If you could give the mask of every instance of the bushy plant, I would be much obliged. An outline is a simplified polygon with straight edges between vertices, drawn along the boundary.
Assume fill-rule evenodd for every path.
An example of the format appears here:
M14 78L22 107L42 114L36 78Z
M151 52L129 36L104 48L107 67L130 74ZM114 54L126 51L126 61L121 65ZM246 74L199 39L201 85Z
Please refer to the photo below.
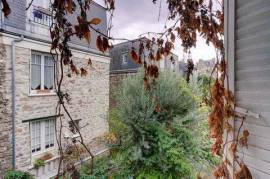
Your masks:
M177 74L170 72L163 72L150 90L145 90L143 82L143 74L140 73L124 80L121 88L117 94L117 108L111 111L109 123L110 125L110 132L115 134L119 141L113 147L110 157L97 161L94 170L93 175L89 175L87 168L82 171L84 178L93 177L90 179L101 178L117 178L158 179L174 179L183 178L185 179L194 178L198 169L197 163L208 160L206 155L200 147L197 140L194 139L194 129L196 121L194 114L194 108L196 105L192 91L185 81Z
M9 171L5 174L4 179L33 179L35 178L28 173L23 171L15 170L11 170Z
M165 178L171 177L176 178L182 177L191 178L193 171L191 161L192 150L187 151L192 148L186 145L193 146L192 138L187 136L190 135L187 130L179 130L174 122L186 115L192 107L193 101L191 92L184 79L172 72L162 72L159 78L149 91L145 90L143 82L143 75L139 73L138 75L130 77L123 81L122 87L117 96L117 106L119 118L126 127L128 135L125 135L120 147L121 153L125 152L124 165L129 166L130 174L139 178L144 177L149 176Z
M41 159L36 159L38 160L35 160L34 164L34 168L37 169L43 166L45 166L45 161Z

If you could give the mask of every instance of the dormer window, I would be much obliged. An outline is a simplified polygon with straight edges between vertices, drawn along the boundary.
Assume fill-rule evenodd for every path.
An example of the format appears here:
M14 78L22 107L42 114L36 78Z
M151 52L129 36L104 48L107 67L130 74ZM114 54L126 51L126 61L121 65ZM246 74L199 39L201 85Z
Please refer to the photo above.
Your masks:
M34 22L42 25L49 26L52 24L52 18L50 8L50 1L46 0L34 0L31 9L31 15L30 20Z
M122 64L125 65L128 63L128 53L123 53L122 56Z

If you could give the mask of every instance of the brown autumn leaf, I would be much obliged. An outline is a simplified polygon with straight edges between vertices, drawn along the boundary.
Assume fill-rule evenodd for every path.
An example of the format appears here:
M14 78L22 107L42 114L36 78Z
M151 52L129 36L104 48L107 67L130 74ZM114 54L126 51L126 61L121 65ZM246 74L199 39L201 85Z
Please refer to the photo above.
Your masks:
M220 178L229 179L230 174L229 173L227 166L226 168L226 163L222 162L220 165L220 166L217 167L213 173L214 176L218 179Z
M155 60L154 54L151 52L149 54L149 59L153 61Z
M247 166L243 163L240 164L240 168L235 174L235 179L253 179L252 175L250 171Z
M82 77L87 75L88 72L86 72L88 71L83 68L80 68L81 74Z
M104 36L102 42L103 40L103 47L104 51L108 51L106 50L110 47L108 39L105 37Z
M5 17L7 17L11 12L11 10L7 1L6 0L2 0L2 6L3 4L2 12L3 12Z
M160 113L161 112L161 108L158 104L155 109L155 110L156 113Z
M103 45L103 41L100 35L98 37L97 36L96 45L99 50L104 53Z
M162 58L162 56L159 48L156 53L156 61L160 61Z
M157 66L155 65L149 65L147 68L147 75L148 73L150 77L158 78L159 74L159 70Z
M67 0L66 2L67 4L66 5L66 9L71 15L73 12L74 5L73 7L74 3L73 5L73 0Z
M151 40L148 39L146 43L146 47L149 51L151 47Z
M73 61L70 61L70 67L71 71L77 75L79 74L79 70L77 68L74 64Z
M132 58L135 62L135 63L140 64L142 64L142 62L140 58L136 52L133 46L130 53L130 54Z
M237 144L235 142L231 144L229 148L230 151L232 156L235 156L237 151Z
M92 61L90 57L88 60L88 66L92 67Z
M176 36L175 37L174 33L171 32L170 38L173 43L175 42Z
M83 34L85 39L86 39L87 43L90 44L91 38L91 34L90 30L87 31L83 33L85 34Z
M249 132L246 128L243 132L243 136L239 139L239 144L243 147L248 147L248 140Z
M139 49L139 55L142 55L144 51L144 46L143 42L140 42Z
M157 40L158 46L162 47L162 46L164 42L164 40L163 39L159 39Z
M97 18L93 18L93 20L92 18L90 22L89 20L89 24L97 25L101 23L101 19Z

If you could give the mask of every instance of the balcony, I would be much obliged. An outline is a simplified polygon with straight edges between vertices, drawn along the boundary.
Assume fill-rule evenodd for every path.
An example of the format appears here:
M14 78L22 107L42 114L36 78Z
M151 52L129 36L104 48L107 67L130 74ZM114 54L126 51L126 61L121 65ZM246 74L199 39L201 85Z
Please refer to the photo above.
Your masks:
M53 21L52 15L51 14L52 12L48 9L43 8L38 6L31 6L27 13L27 17L26 30L31 33L34 34L40 35L44 37L49 37L49 29Z
M47 26L49 27L52 23L52 20L51 11L48 10L40 7L33 7L32 10L31 14L32 16L31 18L34 23L36 23Z

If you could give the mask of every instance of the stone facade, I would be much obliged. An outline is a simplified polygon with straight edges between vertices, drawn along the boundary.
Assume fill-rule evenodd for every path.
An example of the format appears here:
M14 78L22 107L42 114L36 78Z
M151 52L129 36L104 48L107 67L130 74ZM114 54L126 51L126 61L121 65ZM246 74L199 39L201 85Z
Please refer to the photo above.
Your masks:
M63 90L69 93L71 100L67 107L69 111L74 119L81 119L80 126L84 126L81 131L86 143L91 143L96 138L103 135L108 132L108 125L107 121L109 105L109 58L105 56L91 54L74 50L74 60L78 67L87 64L89 58L92 59L93 66L88 75L84 77L73 75L69 77L65 74L63 85ZM52 116L56 114L56 108L58 101L56 94L40 95L34 95L30 94L30 68L31 54L32 50L44 52L49 52L49 44L35 43L26 39L16 45L16 51L16 138L16 168L22 170L28 170L33 164L35 157L31 153L30 123L25 121L32 119ZM10 43L12 39L4 39L0 51L0 75L1 79L0 89L1 101L0 105L1 109L0 144L0 171L5 171L10 168L11 158L11 118L10 114L11 108L11 48ZM95 153L104 149L104 146L92 145ZM51 152L57 156L57 144ZM64 117L64 121L69 120L63 110ZM4 176L1 172L0 176Z
M12 128L11 119L11 105L10 100L6 95L8 83L6 76L8 75L6 72L6 67L7 63L6 58L6 52L5 48L2 44L0 47L0 178L2 177L7 170L11 168L12 155L11 134L11 126Z
M129 72L115 73L110 73L110 88L109 99L110 97L109 101L110 105L109 103L110 110L114 108L116 105L116 103L115 96L117 92L120 88L123 80L129 76L132 75L134 75L138 72L134 71L133 72Z

